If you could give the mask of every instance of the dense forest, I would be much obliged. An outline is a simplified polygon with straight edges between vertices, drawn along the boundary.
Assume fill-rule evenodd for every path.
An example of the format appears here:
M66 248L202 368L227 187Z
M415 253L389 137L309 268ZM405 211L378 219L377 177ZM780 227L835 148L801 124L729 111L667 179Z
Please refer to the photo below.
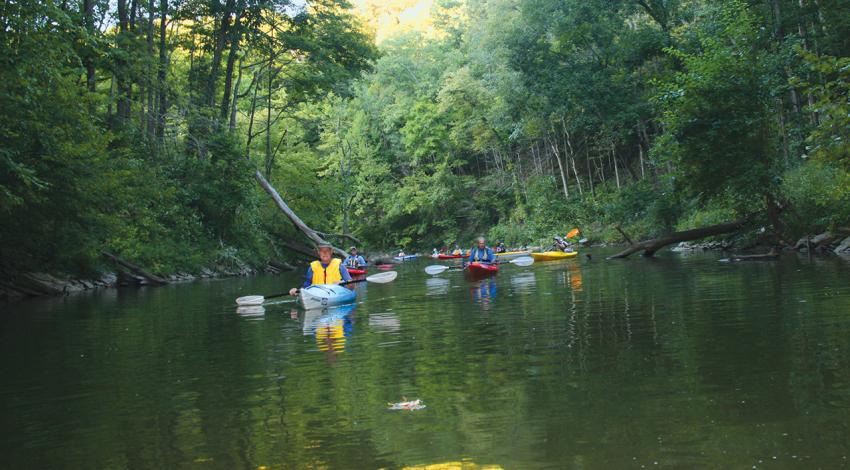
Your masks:
M480 233L510 244L539 243L577 226L593 241L620 241L620 229L636 238L734 220L746 220L746 229L734 236L740 245L792 243L802 235L850 225L850 0L439 0L430 5L428 27L378 35L375 10L400 11L419 2L374 2L358 10L340 0L120 0L4 1L0 5L0 267L5 273L26 270L94 271L107 250L162 274L217 263L261 265L270 259L289 259L308 241L270 196L272 186L305 224L342 246L348 233L371 249L422 249L468 241Z

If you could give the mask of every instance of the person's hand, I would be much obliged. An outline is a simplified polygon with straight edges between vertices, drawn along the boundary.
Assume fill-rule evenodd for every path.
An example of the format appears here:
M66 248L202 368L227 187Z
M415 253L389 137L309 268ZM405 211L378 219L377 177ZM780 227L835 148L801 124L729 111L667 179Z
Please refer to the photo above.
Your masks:
M291 290L290 288L289 295L292 296L297 296L298 292L298 289L296 288L292 288Z

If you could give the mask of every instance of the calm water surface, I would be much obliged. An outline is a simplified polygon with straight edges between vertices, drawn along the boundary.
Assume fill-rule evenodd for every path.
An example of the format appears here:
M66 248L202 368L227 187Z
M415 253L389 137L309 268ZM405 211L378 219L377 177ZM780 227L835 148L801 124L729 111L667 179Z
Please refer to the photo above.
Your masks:
M664 254L658 259L603 261L606 252L593 249L593 258L537 264L527 268L507 266L493 279L473 282L457 272L430 278L421 271L431 260L406 263L394 284L360 284L357 306L306 314L287 300L266 306L264 312L237 312L232 299L243 294L283 292L301 275L202 282L151 289L108 290L93 294L0 305L0 468L45 468L348 469L400 468L459 461L508 469L708 467L763 468L836 468L850 464L850 261L786 256L780 262L718 263L719 254ZM418 398L428 407L418 411L389 411L387 404Z

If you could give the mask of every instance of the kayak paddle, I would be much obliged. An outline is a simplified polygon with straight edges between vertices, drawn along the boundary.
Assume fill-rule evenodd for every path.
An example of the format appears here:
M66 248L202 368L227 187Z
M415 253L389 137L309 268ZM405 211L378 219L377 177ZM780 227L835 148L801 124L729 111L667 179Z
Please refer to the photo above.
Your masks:
M448 270L457 270L466 269L458 266L432 265L425 268L425 272L430 275L434 275L439 274ZM520 266L528 266L534 263L534 258L525 256L527 257L520 257L506 262Z
M391 282L396 279L398 273L395 271L388 271L369 276L363 279L357 279L349 281L340 282L338 285L345 285L362 282L369 282L382 284ZM243 296L236 299L237 305L261 305L265 300L280 297L289 296L288 292L268 296L256 295Z

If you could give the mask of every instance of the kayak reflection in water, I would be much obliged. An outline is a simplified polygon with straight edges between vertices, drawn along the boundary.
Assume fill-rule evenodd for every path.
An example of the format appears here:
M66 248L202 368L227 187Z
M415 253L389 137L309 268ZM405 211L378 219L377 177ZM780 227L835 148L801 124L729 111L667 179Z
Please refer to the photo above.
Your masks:
M497 292L496 282L492 277L479 282L473 286L470 290L474 300L482 305L485 310L489 309L491 302L495 299Z
M317 249L319 260L312 262L308 268L301 288L305 288L315 284L337 284L343 281L349 281L352 279L350 274L339 258L332 258L332 245L324 243L318 245ZM288 293L292 296L298 295L298 288L292 288Z
M303 335L314 335L318 349L327 354L330 361L334 360L337 354L344 352L347 339L351 337L353 330L355 304L320 310L308 310L304 312Z

